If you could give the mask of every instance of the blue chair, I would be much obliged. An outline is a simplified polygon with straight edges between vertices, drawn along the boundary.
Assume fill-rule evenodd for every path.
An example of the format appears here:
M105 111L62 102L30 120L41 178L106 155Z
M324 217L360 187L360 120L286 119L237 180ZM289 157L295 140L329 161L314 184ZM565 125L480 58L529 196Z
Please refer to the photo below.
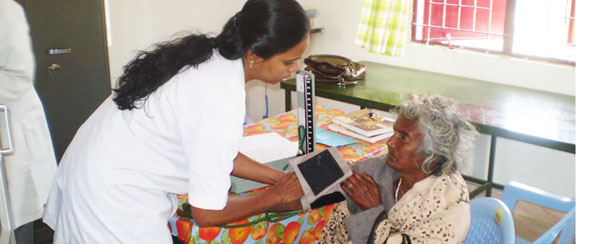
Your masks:
M575 213L576 208L574 207L550 229L532 243L538 244L547 243L551 243L555 240L559 233L561 234L558 240L557 244L570 244L575 243Z
M497 199L488 197L472 199L470 203L471 221L469 231L464 244L478 244L482 243L491 244L515 244L515 231L512 216L507 206L501 201Z
M560 233L560 236L557 243L562 244L570 243L568 244L575 243L575 199L554 194L517 182L511 182L505 186L502 197L502 201L507 205L513 215L513 220L515 217L515 207L518 201L524 201L536 204L542 207L551 209L566 213L559 221L538 237L532 243L518 236L516 238L516 243L520 244L525 243L543 244L548 243L552 243Z

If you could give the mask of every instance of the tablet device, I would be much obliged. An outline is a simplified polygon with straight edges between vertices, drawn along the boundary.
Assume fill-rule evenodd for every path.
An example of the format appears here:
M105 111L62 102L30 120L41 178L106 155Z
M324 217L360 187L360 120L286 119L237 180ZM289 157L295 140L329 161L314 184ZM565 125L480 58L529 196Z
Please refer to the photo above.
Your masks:
M317 151L290 160L289 164L296 174L305 194L301 200L304 209L308 209L313 202L322 196L327 195L339 190L339 184L344 180L352 175L352 171L350 167L343 158L336 148L330 148Z

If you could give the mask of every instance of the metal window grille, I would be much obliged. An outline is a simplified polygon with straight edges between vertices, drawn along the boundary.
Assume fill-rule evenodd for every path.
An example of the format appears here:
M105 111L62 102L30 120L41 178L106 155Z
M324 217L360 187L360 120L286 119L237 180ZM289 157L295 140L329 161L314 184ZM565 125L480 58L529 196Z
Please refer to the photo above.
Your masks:
M546 60L554 62L574 64L576 60L575 51L575 8L576 0L528 0L524 1L510 0L414 0L413 11L413 17L412 40L429 45L443 45L452 48L456 47L476 50L488 53L502 54L538 60Z

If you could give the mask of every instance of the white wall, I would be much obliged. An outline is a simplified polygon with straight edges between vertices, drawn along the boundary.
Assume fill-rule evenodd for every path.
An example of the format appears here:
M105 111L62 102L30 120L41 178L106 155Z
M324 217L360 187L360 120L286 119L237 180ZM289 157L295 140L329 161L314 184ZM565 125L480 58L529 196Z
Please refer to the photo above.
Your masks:
M483 54L410 43L403 57L387 57L371 54L353 45L355 31L362 0L299 0L303 5L319 8L324 27L323 32L312 35L311 44L306 54L321 53L341 54L356 60L365 60L472 78L570 95L575 95L575 68L571 66L557 65ZM109 0L109 14L111 29L111 44L108 48L112 82L122 73L122 67L133 57L137 50L142 50L157 42L172 39L176 33L183 31L206 32L218 33L227 19L242 7L244 0L215 1L211 0L134 0L122 1ZM567 196L575 196L575 155L503 139L499 139L497 151L495 179L501 183L516 180ZM260 119L265 113L265 84L259 81L247 82L247 112L252 119ZM489 136L484 135L480 140L470 164L467 168L467 173L483 178L487 173L486 163L488 158ZM267 85L267 91L269 98L269 116L284 112L284 94L278 85ZM359 107L340 103L325 99L317 99L317 103L351 112Z
M122 74L122 67L133 58L137 51L146 49L155 43L170 40L175 37L179 37L186 32L203 33L219 33L222 27L229 17L239 10L245 1L241 0L214 1L208 0L128 0L124 1L116 0L108 0L111 32L111 44L109 48L109 58L112 83Z
M148 49L155 43L170 40L187 32L202 33L211 33L218 34L228 18L240 10L245 0L214 1L210 0L129 0L125 1L111 0L104 0L108 2L107 21L110 26L108 35L110 39L109 52L109 61L111 77L111 86L115 84L116 79L122 74L122 67L133 58L138 51ZM265 114L264 95L264 83L258 81L248 82L247 88L248 114L255 119L259 119ZM284 105L278 101L283 101L283 92L275 100L270 102L271 110L280 113L284 111ZM269 85L270 92L276 92L280 89L278 85Z

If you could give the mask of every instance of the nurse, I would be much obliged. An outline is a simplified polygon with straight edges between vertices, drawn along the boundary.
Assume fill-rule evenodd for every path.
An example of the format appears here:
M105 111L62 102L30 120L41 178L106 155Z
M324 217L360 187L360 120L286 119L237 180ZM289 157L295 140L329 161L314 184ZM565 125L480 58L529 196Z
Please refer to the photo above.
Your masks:
M194 220L200 226L223 224L271 209L284 209L295 204L303 193L295 175L261 165L238 152L238 145L243 133L243 124L245 116L245 82L255 79L274 84L282 81L298 70L298 62L308 44L309 22L301 6L295 0L248 0L242 9L228 20L220 34L213 38L206 35L189 35L171 42L158 44L153 50L141 52L124 67L124 74L119 78L114 96L107 98L79 129L60 162L42 220L55 230L54 243L172 243L167 223L177 208L176 194L188 194ZM247 196L228 196L231 175L275 185L269 190Z

